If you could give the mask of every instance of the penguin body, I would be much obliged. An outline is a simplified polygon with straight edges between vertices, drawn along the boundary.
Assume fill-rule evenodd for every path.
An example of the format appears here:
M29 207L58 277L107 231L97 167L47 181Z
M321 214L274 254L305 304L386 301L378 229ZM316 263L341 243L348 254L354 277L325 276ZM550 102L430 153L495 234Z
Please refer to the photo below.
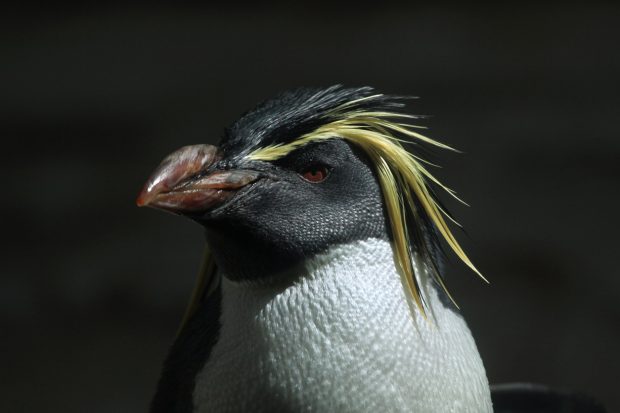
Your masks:
M286 277L294 281L259 286L246 282L231 281L224 276L222 283L222 309L219 336L210 356L196 378L193 401L196 412L297 412L301 411L324 412L491 412L489 389L483 366L472 337L462 317L442 304L434 287L429 285L430 303L435 310L430 323L419 314L413 319L396 269L390 242L384 239L373 238L336 246L308 260Z
M263 103L228 129L218 147L199 145L182 148L165 159L140 194L138 203L189 217L204 227L212 258L199 281L178 336L170 352L150 411L155 412L376 412L492 412L491 399L484 369L469 329L447 295L442 279L438 275L440 234L466 264L473 267L448 230L427 180L438 183L415 158L407 154L391 131L444 147L398 123L385 121L403 104L365 88L332 87L324 89L300 89Z

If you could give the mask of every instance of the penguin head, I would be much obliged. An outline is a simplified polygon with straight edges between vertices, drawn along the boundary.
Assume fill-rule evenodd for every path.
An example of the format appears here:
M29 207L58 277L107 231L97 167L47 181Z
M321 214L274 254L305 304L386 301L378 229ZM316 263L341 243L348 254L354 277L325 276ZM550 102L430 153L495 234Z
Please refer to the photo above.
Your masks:
M452 235L443 217L444 213L435 198L429 182L445 189L427 170L420 159L405 150L401 142L406 137L418 143L450 148L417 133L414 126L405 123L414 116L401 113L402 99L375 93L372 88L346 88L335 86L322 89L300 89L282 94L257 106L228 128L217 146L195 145L182 148L167 157L148 180L137 201L139 206L148 206L188 217L202 225L217 266L232 280L266 281L333 245L369 238L387 238L393 241L397 265L406 275L408 289L421 310L423 305L411 256L418 253L435 269L436 234L441 234L451 248L469 265L473 267Z
M284 273L305 259L327 250L331 246L374 237L383 238L387 236L380 189L368 160L360 150L341 140L336 139L304 146L275 161L229 161L226 157L216 169L230 167L232 171L244 170L256 176L255 180L239 189L221 205L207 211L202 211L191 217L205 227L208 243L218 265L229 278L243 280L264 281Z

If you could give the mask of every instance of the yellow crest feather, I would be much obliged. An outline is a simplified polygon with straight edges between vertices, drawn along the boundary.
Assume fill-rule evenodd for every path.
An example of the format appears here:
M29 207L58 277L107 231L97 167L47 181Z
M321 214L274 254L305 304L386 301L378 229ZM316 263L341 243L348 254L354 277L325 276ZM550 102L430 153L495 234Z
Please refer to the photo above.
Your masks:
M463 250L454 236L444 218L452 219L440 206L431 193L427 182L432 182L461 202L454 192L439 181L423 166L424 160L408 152L400 143L405 141L399 138L395 134L444 149L455 150L449 146L427 137L413 130L421 127L393 121L395 119L414 118L414 116L392 112L355 110L356 105L362 101L378 98L383 95L374 95L345 103L326 115L327 122L310 133L303 135L289 143L272 145L254 150L245 157L250 160L274 161L309 143L339 138L352 143L363 149L375 165L394 239L394 249L397 263L402 272L404 287L424 316L426 314L424 301L412 260L411 246L406 224L407 207L415 219L420 216L417 201L426 215L436 227L448 245L463 262L484 280L488 282L475 267ZM440 276L433 274L436 280L451 298Z
M208 246L206 246L203 253L203 259L190 299L186 308L181 322L177 332L177 336L179 335L198 308L203 298L208 296L215 291L219 284L220 280L217 276L216 271L216 264L213 258L213 256Z

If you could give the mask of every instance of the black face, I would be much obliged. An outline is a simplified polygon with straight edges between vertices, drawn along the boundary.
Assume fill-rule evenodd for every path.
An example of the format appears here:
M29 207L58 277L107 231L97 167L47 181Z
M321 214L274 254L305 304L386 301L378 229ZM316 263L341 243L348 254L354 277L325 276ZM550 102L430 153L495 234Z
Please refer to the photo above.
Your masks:
M226 203L204 214L191 217L206 227L207 239L218 265L229 278L253 280L273 276L334 245L374 237L387 238L387 230L380 189L372 168L363 153L342 140L336 139L320 143L310 144L273 163L253 161L241 165L223 159L214 168L241 168L261 171L261 178L241 190Z

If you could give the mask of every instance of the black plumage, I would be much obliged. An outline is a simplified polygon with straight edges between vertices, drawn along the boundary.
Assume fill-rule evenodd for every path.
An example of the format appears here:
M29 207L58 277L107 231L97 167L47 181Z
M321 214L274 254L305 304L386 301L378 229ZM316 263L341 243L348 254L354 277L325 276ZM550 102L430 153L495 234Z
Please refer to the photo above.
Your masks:
M371 87L348 88L338 85L325 88L300 88L282 93L257 105L256 107L242 115L233 125L226 129L223 137L218 145L223 151L227 158L239 158L257 148L277 144L286 143L314 130L325 122L324 116L334 109L346 103L376 95L376 98L361 102L355 107L360 110L385 111L403 108L402 97L378 95Z

